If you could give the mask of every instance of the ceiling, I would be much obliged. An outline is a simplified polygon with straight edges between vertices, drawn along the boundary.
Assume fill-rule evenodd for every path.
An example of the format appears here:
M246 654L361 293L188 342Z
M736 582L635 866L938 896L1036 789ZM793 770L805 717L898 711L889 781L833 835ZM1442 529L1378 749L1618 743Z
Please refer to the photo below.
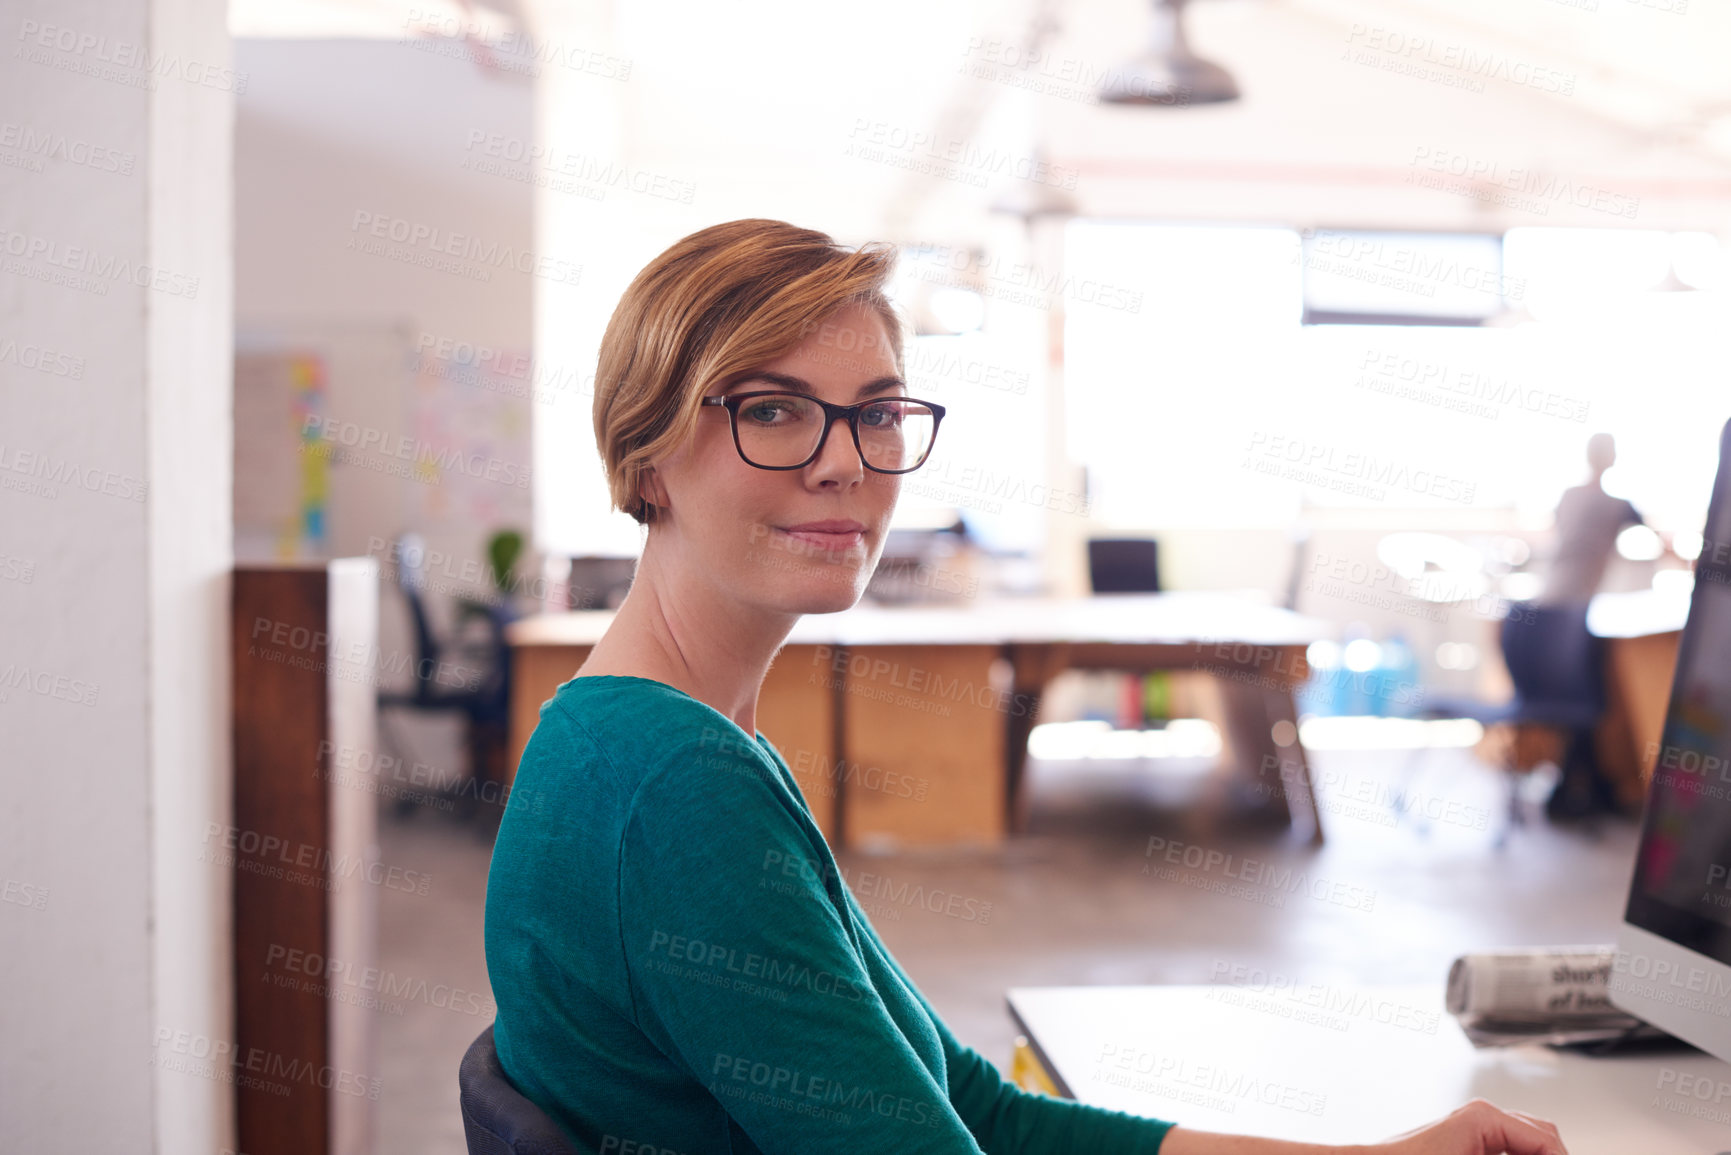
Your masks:
M1186 13L1193 48L1230 69L1245 95L1233 104L1172 109L1100 105L1092 98L1100 78L1138 52L1150 26L1146 0L880 1L861 11L826 10L800 0L756 0L748 7L680 0L589 3L501 0L498 5L420 3L423 36L442 23L506 30L526 19L539 39L575 59L590 51L630 61L629 80L566 72L543 103L549 138L605 142L628 164L696 184L698 194L685 212L704 221L752 214L816 220L833 233L959 240L988 235L987 206L1010 195L1067 193L1086 215L1475 230L1531 224L1731 229L1731 7L1680 0L1200 0ZM380 0L232 0L235 35L404 35L406 9Z

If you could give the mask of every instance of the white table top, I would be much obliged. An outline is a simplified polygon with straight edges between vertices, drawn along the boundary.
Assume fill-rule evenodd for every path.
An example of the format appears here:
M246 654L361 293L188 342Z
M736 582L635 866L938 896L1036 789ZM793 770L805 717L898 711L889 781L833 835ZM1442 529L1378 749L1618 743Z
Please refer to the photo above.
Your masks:
M1009 991L1010 1004L1077 1100L1213 1131L1334 1144L1375 1143L1442 1117L1475 1096L1555 1122L1571 1155L1711 1155L1731 1151L1731 1065L1691 1050L1615 1057L1590 1057L1536 1046L1475 1050L1443 1008L1443 985L1347 988L1280 982L1258 973L1243 985L1144 987L1024 988Z
M982 598L955 604L875 605L863 602L841 613L804 615L794 626L787 643L852 645L1101 642L1123 644L1187 644L1222 640L1262 645L1302 645L1336 635L1333 624L1274 606L1247 593L1211 591L1176 591L1157 594L1120 594L1075 598ZM512 645L593 645L612 622L614 611L600 610L536 615L508 626L507 637Z
M1599 593L1588 604L1587 627L1593 635L1610 638L1627 638L1682 631L1686 622L1693 591L1687 587Z

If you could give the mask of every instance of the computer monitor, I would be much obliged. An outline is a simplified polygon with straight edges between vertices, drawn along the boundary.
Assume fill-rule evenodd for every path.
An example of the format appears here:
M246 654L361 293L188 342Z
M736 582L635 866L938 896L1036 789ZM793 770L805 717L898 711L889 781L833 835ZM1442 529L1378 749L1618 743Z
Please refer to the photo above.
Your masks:
M1631 885L1610 984L1613 1004L1727 1061L1731 1061L1731 421L1721 433L1719 463L1687 620L1680 643L1669 706L1648 789Z

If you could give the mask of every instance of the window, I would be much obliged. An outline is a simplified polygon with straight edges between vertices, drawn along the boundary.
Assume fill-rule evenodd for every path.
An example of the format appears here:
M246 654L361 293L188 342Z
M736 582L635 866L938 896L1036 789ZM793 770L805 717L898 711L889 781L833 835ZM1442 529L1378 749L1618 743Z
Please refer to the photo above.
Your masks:
M1067 228L1066 273L1117 283L1145 294L1140 315L1074 307L1066 313L1066 393L1071 455L1087 464L1098 516L1115 526L1284 526L1298 515L1299 503L1370 508L1457 508L1509 504L1543 522L1563 489L1586 479L1585 440L1599 429L1615 434L1620 461L1604 482L1656 522L1687 526L1703 517L1722 425L1731 412L1731 357L1720 349L1731 293L1689 286L1723 284L1723 257L1711 236L1611 230L1515 229L1506 234L1500 278L1522 324L1461 327L1426 325L1303 325L1302 237L1292 229L1077 221Z

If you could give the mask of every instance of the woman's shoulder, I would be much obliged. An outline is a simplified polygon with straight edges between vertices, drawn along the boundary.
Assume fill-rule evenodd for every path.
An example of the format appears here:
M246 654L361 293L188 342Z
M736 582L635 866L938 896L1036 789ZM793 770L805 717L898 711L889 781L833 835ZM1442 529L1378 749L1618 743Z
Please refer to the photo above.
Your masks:
M635 675L593 674L576 676L559 685L549 703L593 730L613 730L695 740L716 746L726 736L756 746L756 742L733 721L708 704L667 683Z
M541 708L540 719L519 760L499 838L501 844L531 846L542 854L547 844L615 847L630 827L646 824L694 830L744 814L779 814L798 807L797 790L777 753L711 707L667 684L639 677L586 675L563 682Z
M659 773L679 775L692 771L729 771L750 778L775 777L777 759L761 736L747 735L737 724L710 706L669 684L638 676L605 674L577 676L561 684L547 705L619 772L639 782Z

